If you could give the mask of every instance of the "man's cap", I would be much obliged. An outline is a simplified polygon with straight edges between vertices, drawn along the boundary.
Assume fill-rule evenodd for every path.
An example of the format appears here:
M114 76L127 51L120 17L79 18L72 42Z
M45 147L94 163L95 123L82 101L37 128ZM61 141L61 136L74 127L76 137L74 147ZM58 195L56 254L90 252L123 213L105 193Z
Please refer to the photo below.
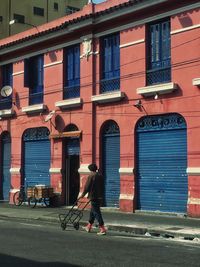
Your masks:
M96 172L97 170L98 169L96 164L93 163L89 165L88 168L90 171Z

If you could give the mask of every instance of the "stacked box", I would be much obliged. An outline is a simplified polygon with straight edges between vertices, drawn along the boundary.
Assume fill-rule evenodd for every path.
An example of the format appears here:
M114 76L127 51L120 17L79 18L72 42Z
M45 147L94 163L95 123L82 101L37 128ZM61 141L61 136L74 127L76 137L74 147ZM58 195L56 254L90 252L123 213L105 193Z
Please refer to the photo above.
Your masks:
M35 197L38 198L48 198L49 197L48 194L48 188L47 187L37 186L39 187L35 187Z
M27 196L28 198L36 196L35 195L35 187L28 187L27 190Z
M27 190L27 196L28 198L32 197L39 198L48 198L53 196L54 195L53 190L54 192L53 188L45 186L36 186L32 187L28 187Z

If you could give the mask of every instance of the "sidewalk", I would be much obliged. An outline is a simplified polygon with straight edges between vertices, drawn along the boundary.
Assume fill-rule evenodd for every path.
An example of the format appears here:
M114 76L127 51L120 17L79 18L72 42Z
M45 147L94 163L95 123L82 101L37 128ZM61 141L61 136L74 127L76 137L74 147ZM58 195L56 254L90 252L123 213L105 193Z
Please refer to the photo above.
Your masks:
M110 230L131 233L129 234L134 234L150 236L159 236L169 238L176 238L178 237L189 240L196 240L200 242L200 219L194 218L190 218L179 215L162 215L154 213L126 213L111 209L106 208L102 208L103 217L105 222L106 227ZM20 219L32 221L34 220L42 222L58 223L58 227L60 227L60 222L58 216L60 214L67 214L68 208L64 207L54 208L48 208L40 206L35 207L34 209L27 206L23 206L17 207L16 206L3 203L0 203L0 219L6 218L13 219ZM84 210L84 215L80 222L80 225L86 224L89 214L88 210Z

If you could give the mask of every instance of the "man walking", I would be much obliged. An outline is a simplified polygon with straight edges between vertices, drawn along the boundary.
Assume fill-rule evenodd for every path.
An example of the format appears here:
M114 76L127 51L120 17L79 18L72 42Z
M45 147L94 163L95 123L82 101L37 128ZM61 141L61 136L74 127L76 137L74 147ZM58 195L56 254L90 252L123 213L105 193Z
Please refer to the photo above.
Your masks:
M87 179L83 192L79 198L80 198L84 197L88 192L88 197L91 201L91 207L88 226L84 227L84 228L87 232L91 232L93 224L96 218L98 220L100 231L96 234L100 235L104 235L106 234L106 230L104 226L104 222L102 216L100 208L101 203L103 199L103 176L98 173L97 166L96 164L91 164L87 167L91 172Z

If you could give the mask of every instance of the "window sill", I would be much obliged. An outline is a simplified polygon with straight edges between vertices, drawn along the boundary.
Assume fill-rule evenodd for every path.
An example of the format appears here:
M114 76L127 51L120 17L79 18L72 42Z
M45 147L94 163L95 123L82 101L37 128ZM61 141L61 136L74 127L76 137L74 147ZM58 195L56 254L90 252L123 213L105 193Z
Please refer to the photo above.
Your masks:
M5 110L0 110L0 116L1 118L8 117L12 117L14 114L14 110L12 109L3 109Z
M36 113L41 112L45 110L46 110L47 106L46 108L46 105L42 104L38 104L34 105L31 105L26 107L22 107L22 112L24 112L28 114L31 113Z
M200 86L200 78L195 78L192 80L192 84L195 86Z
M80 107L82 104L82 99L80 98L74 98L72 99L68 99L56 102L55 105L55 106L61 108L59 109L64 109L71 108Z
M178 88L176 83L171 82L169 83L158 84L150 86L149 86L138 88L137 89L137 94L145 96L152 96L156 94L167 94L172 92Z
M115 91L115 92L104 93L99 95L95 95L91 97L91 101L93 102L102 103L107 103L120 101L125 96L124 92L119 91Z

